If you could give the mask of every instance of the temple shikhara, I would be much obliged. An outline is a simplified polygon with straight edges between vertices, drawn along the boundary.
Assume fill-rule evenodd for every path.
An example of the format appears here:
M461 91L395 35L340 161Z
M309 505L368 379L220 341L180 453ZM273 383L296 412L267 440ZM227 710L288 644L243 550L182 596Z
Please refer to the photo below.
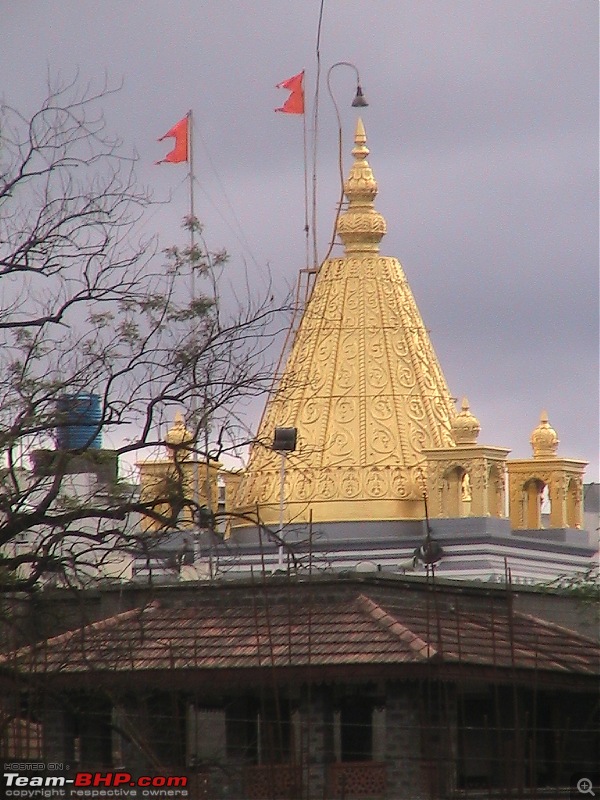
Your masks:
M504 580L509 569L513 580L535 583L588 568L597 549L583 526L582 492L585 462L559 455L558 439L545 410L531 436L532 458L509 460L509 447L480 443L480 425L465 397L457 408L399 260L379 253L387 222L374 206L378 186L369 163L366 132L360 119L354 136L353 162L343 188L348 203L337 220L337 232L345 253L322 263L295 331L279 381L268 400L244 471L236 474L204 471L199 488L205 498L219 479L227 488L221 510L233 516L219 534L201 533L200 553L210 553L211 565L221 564L223 571L246 572L263 564L273 569L308 561L320 568L401 572L434 569L440 577ZM156 466L142 467L142 491L148 491L149 474L156 476ZM194 576L204 575L207 564L195 562ZM288 436L292 444L277 444L277 435ZM540 410L532 409L532 424Z
M260 443L273 441L275 427L297 427L298 445L286 464L285 522L306 523L311 512L314 523L414 520L423 518L423 497L426 468L423 457L424 448L452 448L453 401L399 260L379 254L379 244L386 231L386 221L374 207L377 185L367 159L366 135L359 121L353 152L355 160L344 188L349 207L339 216L337 232L345 248L344 256L327 260L322 264L287 361L279 387L267 407L240 490L239 504L248 509L258 505L265 523L277 520L280 488L278 454Z

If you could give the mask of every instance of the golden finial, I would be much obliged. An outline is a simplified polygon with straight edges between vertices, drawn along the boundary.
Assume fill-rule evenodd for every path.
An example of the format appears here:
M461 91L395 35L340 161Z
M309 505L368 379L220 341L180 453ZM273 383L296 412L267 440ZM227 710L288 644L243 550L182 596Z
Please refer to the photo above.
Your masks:
M189 460L191 453L188 445L193 442L193 434L185 427L185 419L181 411L177 411L175 417L173 425L167 432L165 439L165 443L171 459L180 461Z
M360 117L357 122L354 139L355 147L352 152L356 159L365 159L368 155L370 151L366 146L366 142L367 140L364 125Z
M366 145L366 134L362 120L358 118L352 153L355 159L347 179L344 184L344 192L348 200L348 209L340 215L337 226L337 232L345 247L346 253L361 252L379 252L378 244L386 231L386 222L382 215L374 209L373 202L378 190L377 184L367 160L369 150Z
M530 442L532 446L534 458L542 458L555 457L557 452L559 441L556 431L550 426L547 411L542 409L539 425L533 431L530 438Z
M480 429L480 424L476 417L471 413L469 403L467 398L463 397L461 408L461 412L456 415L451 424L452 435L456 445L476 444Z

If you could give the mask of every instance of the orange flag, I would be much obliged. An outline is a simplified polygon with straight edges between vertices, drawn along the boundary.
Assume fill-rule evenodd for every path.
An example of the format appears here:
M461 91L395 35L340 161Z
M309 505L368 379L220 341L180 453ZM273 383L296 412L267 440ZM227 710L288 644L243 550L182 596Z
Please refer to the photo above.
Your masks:
M187 115L178 122L163 136L158 139L159 142L169 138L175 138L175 143L173 149L160 161L154 162L157 164L166 163L176 163L183 162L188 160L188 117Z
M289 90L291 94L282 106L274 110L292 114L304 114L304 93L303 86L304 70L302 72L276 85L276 88L281 88Z

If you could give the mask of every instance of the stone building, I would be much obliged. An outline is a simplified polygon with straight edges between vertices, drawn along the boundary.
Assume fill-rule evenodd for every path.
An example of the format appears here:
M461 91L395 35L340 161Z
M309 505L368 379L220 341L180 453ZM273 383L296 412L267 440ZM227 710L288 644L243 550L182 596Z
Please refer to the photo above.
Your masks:
M99 599L106 601L97 621L9 653L0 662L3 703L0 749L5 762L28 761L71 765L69 773L127 771L134 782L139 775L185 776L187 799L354 798L422 800L445 797L552 797L595 769L600 744L597 686L600 651L597 642L532 612L540 599L534 591L392 576L310 576L302 581L289 576L184 584L143 592L139 587L106 590ZM169 797L184 797L175 788Z

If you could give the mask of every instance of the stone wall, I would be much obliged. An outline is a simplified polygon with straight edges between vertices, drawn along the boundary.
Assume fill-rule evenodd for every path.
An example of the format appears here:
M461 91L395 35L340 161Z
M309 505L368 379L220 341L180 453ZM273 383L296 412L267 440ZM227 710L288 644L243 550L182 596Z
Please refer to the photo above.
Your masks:
M396 800L424 800L429 797L421 766L421 750L418 699L414 685L403 683L393 683L387 685L386 704L385 759L387 763L387 796Z

